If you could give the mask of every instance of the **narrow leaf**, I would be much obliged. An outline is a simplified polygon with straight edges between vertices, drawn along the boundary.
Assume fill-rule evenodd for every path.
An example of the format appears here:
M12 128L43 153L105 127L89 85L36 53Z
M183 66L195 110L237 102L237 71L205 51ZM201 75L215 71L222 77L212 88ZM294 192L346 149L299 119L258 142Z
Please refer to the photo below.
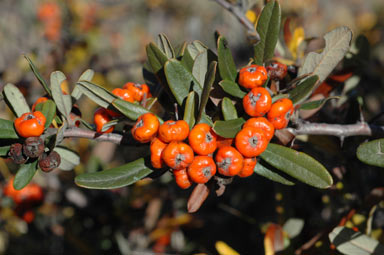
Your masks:
M213 126L213 122L210 116L209 116L205 113L203 113L201 119L199 123L205 123L209 125L209 126Z
M155 74L159 72L163 67L164 65L168 60L167 56L155 45L155 44L151 43L147 45L146 49L148 60L149 63L152 68L152 70Z
M238 84L232 81L228 80L223 80L219 82L219 84L223 89L224 91L230 95L235 97L240 98L242 99L247 93L242 90L241 89Z
M65 120L62 125L59 128L57 132L56 138L55 141L55 146L56 146L60 145L64 138L64 131L67 129L68 125L68 124Z
M237 69L233 59L232 54L228 46L228 42L227 41L224 37L220 36L219 37L217 41L218 63L219 72L222 79L225 80L235 81L237 76Z
M83 94L85 95L97 104L104 108L108 108L108 107L116 97L111 93L105 89L101 87L100 86L88 81L81 81L77 83L77 85Z
M210 91L211 93L212 86L215 80L217 63L216 61L212 61L209 66L208 70L205 77L204 87L201 96L201 101L199 106L199 110L196 122L199 123L203 113L205 112L205 108L207 103L209 99Z
M256 65L262 65L265 61L270 59L273 57L275 48L278 40L280 28L281 18L281 10L278 1L272 0L267 3L263 9L258 20L257 27L256 29L260 36L260 40L254 47L254 60Z
M80 158L78 154L76 152L69 149L65 147L59 146L57 147L55 147L54 150L55 151L59 154L61 158L61 162L58 168L62 170L67 171L71 170L80 163Z
M31 69L35 76L39 81L41 85L42 85L44 89L51 98L52 96L52 94L50 89L47 83L42 76L38 70L35 66L32 61L28 56L24 55L24 57L28 62Z
M6 146L1 146L0 149L0 156L7 156L10 149L10 145Z
M358 159L366 164L380 167L384 167L384 138L380 139L378 139L368 142L362 144L357 148L357 152L356 154Z
M238 117L236 109L234 105L230 99L226 97L224 97L222 101L222 105L221 106L224 119L224 120L228 121L227 120L237 119Z
M214 132L220 136L224 137L225 138L234 138L239 131L241 130L242 126L245 122L246 121L242 118L237 118L239 119L236 119L224 121L219 120L214 122L213 128Z
M112 120L106 123L102 126L101 132L105 132L106 131L110 128L118 124L119 122L119 120L117 119L113 120Z
M319 78L317 75L313 75L303 80L293 89L289 92L289 97L292 101L294 105L295 105L299 104L307 99L312 93L316 87Z
M79 186L92 189L110 189L122 187L132 184L138 181L153 172L150 168L147 167L143 158L141 158L134 161L116 168L105 170L99 172L87 173L79 175L75 178L75 183Z
M62 91L61 85L66 79L65 75L61 72L60 71L56 71L51 73L50 80L51 84L52 96L60 113L66 117L68 117L72 107L72 103L71 98L69 95L64 95Z
M291 218L287 220L283 226L283 230L287 233L289 238L292 239L299 235L301 232L304 226L304 220L299 218Z
M19 117L23 114L31 111L23 95L18 88L14 85L10 83L9 83L4 86L3 91L4 96L6 100L7 104L16 116Z
M18 139L19 137L15 130L13 122L9 120L4 119L0 119L0 139Z
M192 92L190 92L187 98L185 107L184 111L184 115L183 120L185 120L188 124L191 130L194 125L196 120L195 118L196 112L196 94L193 90Z
M83 73L81 75L78 81L87 81L91 82L94 76L94 72L95 73L92 69L88 69ZM79 89L77 85L76 85L73 90L71 94L71 96L75 101L79 100L82 94L81 90Z
M194 62L192 70L192 73L194 77L200 84L204 84L205 80L205 78L208 68L208 53L206 50L198 55L197 56Z
M161 50L167 57L169 59L173 58L175 57L175 53L173 48L167 37L163 34L159 34L157 38L157 45Z
M137 104L131 103L123 100L119 98L116 98L112 103L113 106L123 114L127 117L132 120L137 120L140 115L150 112L150 111L143 107ZM158 117L159 120L162 124L163 120L162 119Z
M182 105L184 100L188 95L191 90L196 91L200 98L202 91L202 87L198 82L192 75L179 61L175 60L169 60L165 65L165 73L168 84L171 91L179 105Z
M298 74L300 76L304 74L312 73L319 76L319 83L323 82L328 76L336 66L344 57L349 50L352 37L352 31L347 27L343 26L335 29L328 33L324 36L325 42L325 47L321 53L312 52L308 54L304 61L304 63Z
M312 101L304 103L300 106L300 109L303 110L310 110L320 108L329 100L332 99L338 99L341 97L337 96L333 96L319 100Z
M335 245L337 250L344 254L349 255L379 255L384 254L384 246L382 245L376 240L365 235L360 232L356 232L349 228L340 226L333 229L331 233L329 233L329 238L331 243Z
M38 160L33 161L33 162L21 165L16 174L14 180L13 185L16 190L20 190L26 186L32 179L36 171L37 164Z
M51 124L56 114L56 104L51 100L50 100L45 101L45 102L37 104L35 109L38 111L41 111L46 118L45 128L48 128Z
M272 181L280 183L286 185L294 185L296 184L292 182L284 177L273 171L269 169L264 166L259 162L258 162L255 167L254 170L255 173L268 179Z
M274 167L295 178L309 185L319 188L327 188L331 186L333 182L333 180L331 176L325 168L325 167L313 158L303 152L299 152L289 148L279 145L270 143L265 151L261 154L261 158Z

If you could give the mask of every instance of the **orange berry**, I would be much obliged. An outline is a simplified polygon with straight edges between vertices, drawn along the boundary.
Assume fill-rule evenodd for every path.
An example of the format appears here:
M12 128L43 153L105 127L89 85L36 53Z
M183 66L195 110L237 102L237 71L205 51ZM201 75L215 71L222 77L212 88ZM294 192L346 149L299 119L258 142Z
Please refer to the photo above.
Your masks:
M214 161L211 157L207 156L196 156L188 168L188 175L193 182L198 183L207 183L216 172L216 165Z
M282 129L288 126L290 116L293 114L294 110L293 104L291 100L287 98L282 98L273 103L269 112L268 113L267 117L270 122L274 125L275 129Z
M267 70L262 66L254 65L250 65L252 66L243 67L239 72L239 77L238 82L242 87L250 89L257 87L262 86L268 78L267 75Z
M131 92L134 98L134 100L139 101L141 101L144 97L144 93L146 96L146 98L149 98L149 87L145 84L140 84L131 82L127 82L123 87L125 89L126 89Z
M167 145L167 144L163 142L159 139L156 136L151 142L150 148L151 158L151 163L154 168L158 168L159 169L164 167L164 163L162 158L161 156L163 151Z
M272 123L268 121L265 117L259 117L255 118L251 118L246 121L243 126L243 128L249 127L253 127L262 129L264 131L266 138L270 141L274 135L275 129Z
M110 133L114 130L114 126L112 126L107 130L103 132L102 131L102 129L104 125L112 120L111 116L108 113L106 109L102 108L99 108L95 111L94 116L94 122L96 126L96 130L98 133Z
M263 152L265 151L269 142L266 137L263 130L259 128L249 127L247 127L242 129L242 130L238 132L235 138L235 145L238 151L245 157L249 157L249 158L258 156L259 155Z
M239 171L238 176L243 178L251 176L254 172L254 169L257 163L257 161L256 157L252 157L254 158L244 158L244 165L240 172Z
M263 116L270 110L272 103L272 99L267 89L266 89L262 87L256 87L251 90L243 99L243 107L246 113L251 116L254 117L259 117Z
M46 120L45 116L39 111L34 111L36 112L28 112L23 114L18 118L15 119L14 124L16 130L19 135L25 138L30 137L37 137L41 135L44 131L45 127L44 127Z
M174 170L173 173L174 174L176 183L180 188L185 189L189 188L192 184L192 183L187 173L187 170L185 169L180 169L178 170Z
M212 153L216 150L217 146L216 139L216 135L208 124L204 123L200 123L200 124L195 125L189 134L188 139L190 145L194 151L196 153L200 155L207 155Z
M167 147L163 150L162 157L166 165L173 169L180 169L187 168L192 162L194 158L194 154L192 148L188 145L184 143L174 141L167 145Z
M145 113L138 118L137 121L133 127L131 131L133 138L138 141L142 143L145 143L151 141L156 135L159 129L160 123L157 117L152 113Z
M215 159L217 165L217 169L220 174L227 176L234 176L238 174L241 170L243 167L243 157L239 151L238 151L233 147L229 146L225 146L225 147L220 148L217 152Z
M183 120L174 121L172 120L168 120L161 125L160 124L158 137L163 141L167 143L174 141L181 141L185 140L188 136L189 132L189 126L187 122Z

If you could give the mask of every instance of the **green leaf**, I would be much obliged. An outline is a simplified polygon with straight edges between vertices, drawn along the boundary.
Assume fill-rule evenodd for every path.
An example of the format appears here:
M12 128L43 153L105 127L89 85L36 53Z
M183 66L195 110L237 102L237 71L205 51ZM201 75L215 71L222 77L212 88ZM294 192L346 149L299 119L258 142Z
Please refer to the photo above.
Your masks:
M1 146L0 149L0 156L7 156L11 146L9 145L7 146Z
M241 89L238 84L232 81L227 80L223 80L219 82L219 84L225 92L232 96L242 99L247 93L242 90Z
M201 53L209 49L204 45L201 41L195 40L187 46L187 49L191 56L193 60Z
M192 70L192 74L197 81L201 84L204 84L205 80L205 76L207 72L208 68L208 52L206 51L204 51L198 55L197 56L194 62Z
M78 81L87 81L91 82L94 76L94 72L95 73L92 69L88 69L83 73L81 75ZM82 94L81 90L79 89L77 85L76 85L73 90L71 94L71 97L75 99L75 101L80 99L80 98Z
M337 250L344 254L349 255L379 255L384 254L384 246L382 245L376 240L365 235L360 232L356 232L348 227L339 226L335 228L329 234L329 238L331 243L335 245Z
M95 72L91 69L87 69L87 70L83 72L80 76L78 81L89 81L91 82L94 76Z
M35 173L37 168L37 164L38 160L35 160L35 161L21 165L16 174L14 180L13 185L16 190L20 190L26 186L32 179Z
M53 73L52 71L50 78L52 94L52 97L56 104L57 108L61 114L68 118L70 112L72 108L72 103L71 96L67 95L64 95L62 91L61 85L66 79L65 75L62 72L58 71L54 71Z
M292 101L294 105L295 105L299 104L307 99L312 93L316 87L319 78L317 75L313 75L301 81L295 88L290 91L289 92L289 97Z
M237 119L238 117L236 109L234 105L230 99L226 97L224 97L222 101L222 105L221 106L224 119L224 120L228 121L227 120Z
M212 87L215 80L217 63L216 61L212 61L209 66L208 70L204 79L205 80L204 85L204 87L201 96L201 101L199 107L199 111L196 120L197 123L199 123L201 119L202 115L205 111L206 104L207 104Z
M209 116L205 113L203 113L201 119L199 123L205 123L209 125L209 126L213 126L213 122L210 116Z
M237 118L237 119L222 121L221 120L215 121L214 126L213 124L213 129L216 134L225 138L234 138L239 131L241 130L242 126L245 122L246 121L242 118Z
M267 60L271 59L274 55L274 51L278 40L280 28L281 18L281 11L280 6L278 2L273 0L268 2L263 9L258 20L257 27L256 29L260 36L260 40L254 47L254 55L255 64L261 65Z
M146 49L148 60L149 63L152 68L152 70L155 74L159 72L163 67L166 62L168 61L168 57L154 44L153 43L149 43L146 48Z
M254 170L255 173L268 179L272 181L280 183L286 185L295 185L295 183L294 183L275 172L269 169L264 166L259 162L258 162L255 167Z
M338 99L341 97L337 96L333 96L319 100L312 101L308 102L302 104L299 109L304 110L310 110L319 108L323 106L328 100L333 99Z
M81 82L77 82L77 86L78 86L82 93L88 97L97 104L104 108L108 108L108 107L112 102L112 101L116 99L116 96L112 94L112 93L101 87L100 86L88 81L79 81Z
M322 164L321 164L313 158L303 152L299 152L289 148L280 145L269 143L267 149L261 154L261 158L266 161L270 165L299 180L307 184L315 187L324 189L329 187L333 184L333 180L331 176Z
M51 100L50 100L45 101L45 102L37 104L35 109L38 111L41 111L46 118L45 128L48 128L51 124L56 114L56 104Z
M59 154L61 158L61 162L58 168L64 171L68 171L73 169L76 166L80 164L80 158L78 154L74 151L67 148L65 147L59 146L54 148L54 150Z
M223 80L229 80L235 82L237 75L237 69L233 59L232 54L228 46L228 42L227 41L224 37L220 36L219 37L217 41L218 62L218 66L220 75Z
M42 76L38 70L35 66L32 61L28 56L24 55L24 57L28 62L31 69L35 76L43 87L46 92L49 96L50 97L52 97L52 94L50 89L47 83Z
M87 173L79 175L75 178L75 182L78 186L93 189L110 189L122 187L132 184L138 181L153 172L150 168L147 167L143 158L141 158L134 161L116 168L105 170L99 172Z
M384 138L380 139L378 139L368 142L362 144L357 148L357 152L356 154L358 159L366 164L380 167L384 167Z
M279 94L272 97L272 104L276 102L278 100L284 98L289 98L289 94Z
M119 98L116 98L112 103L113 106L123 114L127 117L132 120L137 120L141 115L146 113L151 112L145 108L137 104L131 103L123 100ZM158 117L158 118L161 124L163 121L162 119Z
M329 32L324 36L325 42L325 47L321 53L312 52L307 55L302 66L299 71L298 76L311 73L319 76L319 84L324 81L336 66L344 57L347 52L348 52L352 38L352 31L347 27L343 26L335 29Z
M13 122L5 119L0 119L0 139L18 139L19 137L15 130Z
M196 100L196 94L193 90L192 92L190 92L187 98L185 106L183 120L187 122L191 130L195 124L196 118L195 120L196 111L196 107L195 107L197 103Z
M57 131L57 133L55 141L55 146L56 146L60 145L64 138L64 133L68 126L68 124L65 120L62 125L61 125Z
M3 93L6 100L7 104L16 116L19 117L23 114L31 111L23 95L18 88L14 85L10 83L8 83L4 86L3 91Z
M159 34L157 38L157 42L156 43L157 45L160 49L167 57L168 59L175 58L175 53L173 48L167 37L163 34Z
M179 58L183 56L187 47L188 44L186 44L188 43L184 41L183 43L175 47L174 49L176 57L177 58Z
M118 124L119 122L119 120L117 119L113 120L112 120L106 123L102 126L101 132L105 132L110 128Z
M165 65L165 73L168 84L171 91L179 105L182 105L184 100L188 95L191 90L196 91L200 98L202 91L201 85L198 82L192 75L179 61L175 60L169 60Z
M304 226L304 220L299 218L291 218L287 220L283 226L283 230L287 233L289 238L292 239L299 235L301 232Z

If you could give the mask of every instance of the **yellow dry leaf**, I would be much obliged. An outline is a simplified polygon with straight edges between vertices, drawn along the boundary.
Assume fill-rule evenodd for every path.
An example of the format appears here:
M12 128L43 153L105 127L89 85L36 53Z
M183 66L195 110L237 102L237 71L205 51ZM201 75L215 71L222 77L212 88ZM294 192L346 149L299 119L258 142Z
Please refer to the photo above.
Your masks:
M68 94L69 94L69 86L67 80L65 80L61 83L61 87L62 91Z
M219 254L222 255L239 255L239 253L237 252L232 248L224 242L222 241L218 241L215 243L215 247Z
M288 46L288 48L291 53L292 57L296 60L298 56L302 54L298 53L298 48L300 44L304 41L305 37L305 35L303 27L298 27L294 30L292 38L289 43Z

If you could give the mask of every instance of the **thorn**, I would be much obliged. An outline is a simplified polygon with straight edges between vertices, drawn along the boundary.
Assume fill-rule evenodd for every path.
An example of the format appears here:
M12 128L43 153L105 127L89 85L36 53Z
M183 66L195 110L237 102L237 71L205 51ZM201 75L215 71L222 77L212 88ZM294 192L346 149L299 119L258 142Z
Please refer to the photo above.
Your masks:
M343 147L343 143L344 143L345 136L339 136L340 140L340 146Z

